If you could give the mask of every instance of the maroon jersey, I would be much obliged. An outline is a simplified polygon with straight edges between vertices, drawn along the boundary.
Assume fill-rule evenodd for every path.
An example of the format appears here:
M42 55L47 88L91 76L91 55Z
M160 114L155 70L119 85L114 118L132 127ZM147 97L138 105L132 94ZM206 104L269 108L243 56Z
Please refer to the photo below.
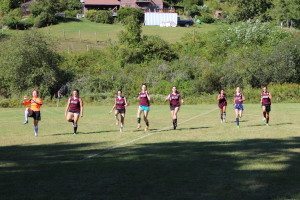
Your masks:
M140 92L139 95L139 101L140 99L139 104L141 106L150 106L150 102L149 101L146 93L144 93Z
M270 93L268 92L263 92L261 93L262 103L264 105L271 105Z
M221 104L227 103L227 99L225 98L227 98L225 93L222 94L224 95L220 94L220 99L218 100L220 105Z
M180 105L180 97L181 97L179 93L173 94L172 92L169 96L169 98L170 106L175 107L179 107Z
M234 97L235 104L243 104L243 97L242 93L238 93L240 94L236 93Z
M80 113L81 110L80 105L80 100L81 99L72 97L70 98L69 99L69 111L76 112Z
M115 99L116 105L116 109L125 109L125 98L123 97L118 97Z

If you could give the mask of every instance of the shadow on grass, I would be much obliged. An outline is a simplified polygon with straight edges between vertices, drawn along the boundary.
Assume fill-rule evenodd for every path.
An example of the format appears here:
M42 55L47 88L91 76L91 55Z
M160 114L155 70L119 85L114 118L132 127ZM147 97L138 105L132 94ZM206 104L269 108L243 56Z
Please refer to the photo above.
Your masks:
M246 127L263 127L267 125L260 123L262 124L257 124L249 125Z
M182 128L178 128L178 126L176 130L173 129L173 127L169 127L164 129L157 129L153 128L155 129L150 129L150 131L158 132L162 132L177 131L181 131L194 130L207 129L212 127L206 126L202 126L200 127L196 127ZM136 130L132 132L137 132L137 130Z
M290 123L288 122L286 123L282 123L270 124L270 126L280 126L287 125L291 125L294 123ZM258 124L248 125L248 127L262 127L267 125L263 123Z
M180 131L189 130L195 130L208 129L212 127L206 126L202 126L200 127L196 127L182 128L178 128L176 129Z
M294 123L288 122L284 122L282 123L278 123L274 124L274 126L278 126L287 125L292 125Z
M300 156L296 149L300 147L300 136L286 140L266 139L256 139L227 142L173 142L144 144L118 148L107 152L105 149L89 150L95 144L60 144L25 146L14 146L0 147L0 199L145 199L255 199L296 199L300 197ZM85 159L90 155L95 155L100 154L90 159Z
M94 134L109 133L118 133L120 132L116 129L117 130L104 130L106 131L102 130L89 132L79 132L81 131L77 132L77 134L75 135ZM67 133L60 133L52 134L51 136L66 135L73 135L73 132L71 131Z

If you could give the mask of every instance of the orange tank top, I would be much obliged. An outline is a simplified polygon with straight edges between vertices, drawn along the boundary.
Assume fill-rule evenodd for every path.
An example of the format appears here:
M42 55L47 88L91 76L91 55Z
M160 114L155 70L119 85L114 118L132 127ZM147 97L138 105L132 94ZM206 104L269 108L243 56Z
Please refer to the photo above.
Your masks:
M42 106L42 102L43 103L41 98L31 98L33 99L25 100L23 101L23 105L29 107L31 110L36 111L40 111L40 107Z

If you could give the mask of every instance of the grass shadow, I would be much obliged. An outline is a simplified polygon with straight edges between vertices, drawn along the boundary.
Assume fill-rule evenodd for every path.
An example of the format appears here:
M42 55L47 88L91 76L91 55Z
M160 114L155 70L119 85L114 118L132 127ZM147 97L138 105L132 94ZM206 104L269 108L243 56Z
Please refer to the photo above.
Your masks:
M273 124L273 126L277 126L288 125L292 125L294 123L288 122L281 122L283 123L279 123Z
M109 133L116 133L120 131L117 130L99 130L99 131L83 132L79 132L81 131L77 132L77 134L75 135L94 134ZM73 135L73 132L71 131L67 133L62 133L52 134L51 136L66 135Z
M93 144L52 144L8 146L0 147L0 189L0 199L133 199L206 199L210 200L221 199L298 199L300 194L300 154L296 150L300 148L300 137L286 139L252 139L228 142L192 142L186 141L176 142L147 143L126 147L97 149L93 149ZM90 155L92 159L87 159Z

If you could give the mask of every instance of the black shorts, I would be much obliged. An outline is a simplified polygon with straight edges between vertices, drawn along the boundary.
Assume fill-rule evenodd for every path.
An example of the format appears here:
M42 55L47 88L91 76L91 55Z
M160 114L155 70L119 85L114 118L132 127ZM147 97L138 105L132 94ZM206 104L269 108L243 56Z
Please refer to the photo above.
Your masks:
M78 114L79 116L80 112L81 111L75 111L69 110L68 112L75 114Z
M31 117L35 120L40 121L41 119L41 115L40 111L32 111L32 113L27 116L30 117Z
M126 113L126 109L116 109L118 114L125 114Z
M180 106L171 106L170 104L170 110L173 111L176 109L174 108L180 108Z
M267 104L269 105L263 104L261 105L264 106L265 106L266 112L270 112L271 110L271 105Z
M223 109L223 107L227 106L227 102L226 101L224 102L218 103L218 107L221 109Z

